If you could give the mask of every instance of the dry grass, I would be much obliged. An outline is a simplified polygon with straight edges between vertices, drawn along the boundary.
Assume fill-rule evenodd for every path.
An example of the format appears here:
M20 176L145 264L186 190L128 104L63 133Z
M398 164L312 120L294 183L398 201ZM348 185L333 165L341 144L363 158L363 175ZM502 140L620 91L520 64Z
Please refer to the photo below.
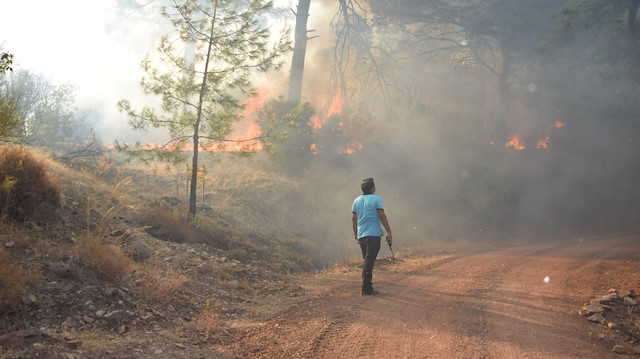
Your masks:
M96 236L88 235L80 238L74 249L72 250L76 259L94 268L102 278L113 281L121 279L129 270L131 266L131 260L124 254L120 248L114 244L104 244L100 238Z
M152 302L157 302L168 303L174 300L175 295L178 291L189 279L188 275L183 271L169 267L161 268L156 264L154 265L147 265L143 268L142 273L143 277L141 281L141 294Z
M220 323L219 316L211 309L209 309L200 314L195 324L197 330L201 331L206 338L209 338L215 335L218 331L220 327Z
M0 359L14 359L25 358L25 353L27 353L27 349L17 350L13 349L9 349L5 351L2 349L0 349Z
M153 206L144 211L141 220L144 225L148 226L148 232L157 238L169 241L185 243L193 243L197 241L197 237L192 227L191 222L186 214L180 213L180 208L177 208L172 211L165 207L157 206Z
M121 339L115 336L107 335L103 332L97 331L82 331L74 334L81 343L79 350L80 349L89 351L107 347L112 344L119 342Z
M60 208L61 202L61 192L60 187L56 179L49 175L43 160L37 158L35 154L22 147L11 146L7 147L0 147L0 210L3 217L8 217L16 221L37 220L48 218Z
M243 280L242 280L238 282L238 287L246 293L244 294L250 294L253 290L252 286L247 281Z
M22 272L19 267L11 262L9 257L5 251L0 248L0 313L14 309L19 304L23 289L23 281Z
M199 241L210 244L218 248L227 250L231 249L234 244L241 244L245 241L235 232L224 228L219 224L206 218L199 218L197 225L197 229Z

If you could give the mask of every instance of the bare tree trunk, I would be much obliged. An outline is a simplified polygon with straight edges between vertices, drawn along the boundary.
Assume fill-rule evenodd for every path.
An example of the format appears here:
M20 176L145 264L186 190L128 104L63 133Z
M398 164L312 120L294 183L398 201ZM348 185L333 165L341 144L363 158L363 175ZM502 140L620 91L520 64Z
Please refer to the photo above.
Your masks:
M217 11L217 2L214 8L214 12L212 16L210 36L208 40L208 50L207 50L202 82L199 97L199 101L197 109L197 118L194 126L193 141L193 146L192 173L190 184L189 205L189 213L194 217L196 213L196 205L198 164L199 146L199 129L202 117L202 110L206 88L209 63L212 51L212 48L214 40L214 29Z
M310 0L299 0L297 8L297 12L294 12L296 16L295 37L295 42L293 52L289 84L289 93L288 97L290 101L300 102L301 98L302 84L305 56L308 37L307 22L309 15Z

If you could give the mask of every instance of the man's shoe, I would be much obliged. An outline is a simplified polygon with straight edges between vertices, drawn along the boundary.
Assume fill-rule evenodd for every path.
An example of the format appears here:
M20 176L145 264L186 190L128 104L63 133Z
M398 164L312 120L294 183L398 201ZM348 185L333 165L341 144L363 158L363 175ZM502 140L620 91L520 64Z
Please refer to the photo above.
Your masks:
M376 290L372 289L363 289L361 294L364 296L365 295L377 295L380 293Z

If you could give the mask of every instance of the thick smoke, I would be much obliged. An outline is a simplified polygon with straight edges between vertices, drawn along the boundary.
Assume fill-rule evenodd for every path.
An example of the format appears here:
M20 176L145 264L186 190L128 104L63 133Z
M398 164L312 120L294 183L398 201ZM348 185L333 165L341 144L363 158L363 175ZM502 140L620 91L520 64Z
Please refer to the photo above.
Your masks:
M401 88L404 96L391 94L386 99L392 111L380 106L364 114L358 106L374 96L381 105L380 94L364 88L346 99L352 113L343 115L346 121L361 121L364 138L362 148L351 155L323 153L317 156L308 177L301 179L310 185L309 195L319 204L318 226L324 229L314 238L330 247L347 247L351 237L350 212L351 201L359 194L359 183L362 178L373 176L385 204L397 246L409 248L428 241L485 240L493 241L538 240L562 236L581 236L585 234L637 230L636 215L639 209L638 126L633 114L639 109L632 99L637 96L637 85L625 80L607 81L585 68L568 73L552 66L541 68L534 57L522 65L527 71L514 71L509 93L500 97L495 76L476 67L455 66L445 57L428 59L420 58L385 74L390 82ZM305 70L305 93L307 97L334 84L326 75L333 44L324 40L311 40L308 46L317 48L309 55ZM508 145L516 135L519 140L519 147ZM390 33L384 35L398 39L403 37Z

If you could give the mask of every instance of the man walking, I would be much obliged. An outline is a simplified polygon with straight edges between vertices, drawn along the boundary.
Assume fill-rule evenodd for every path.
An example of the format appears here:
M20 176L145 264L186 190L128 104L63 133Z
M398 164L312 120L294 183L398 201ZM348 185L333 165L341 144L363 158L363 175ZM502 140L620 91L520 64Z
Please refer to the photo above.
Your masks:
M380 224L384 227L387 233L386 240L390 246L392 243L392 233L386 216L384 210L381 198L375 194L375 186L373 177L362 180L361 187L363 194L355 199L352 206L352 223L354 236L361 248L364 261L362 272L362 295L374 295L379 293L372 288L372 275L374 264L380 249L381 237L384 234Z

